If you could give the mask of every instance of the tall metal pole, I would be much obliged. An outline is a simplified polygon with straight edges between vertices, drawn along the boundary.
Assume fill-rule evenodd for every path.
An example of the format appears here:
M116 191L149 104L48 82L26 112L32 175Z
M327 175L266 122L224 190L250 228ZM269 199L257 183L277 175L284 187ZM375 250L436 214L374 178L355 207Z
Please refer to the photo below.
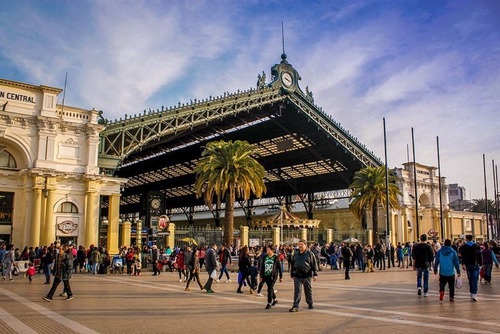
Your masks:
M391 226L390 219L389 196L389 192L388 169L387 146L386 127L385 116L383 119L384 140L385 162L385 184L386 190L385 188L386 198L386 218L387 216L386 239L387 249L390 255L391 249ZM390 267L390 258L389 260L389 269Z
M486 176L486 169L485 158L485 154L483 154L483 171L484 179L485 199L485 211L486 217L487 235L487 239L489 242L490 238L490 226L489 221L488 204Z
M495 195L497 199L497 206L496 211L497 209L497 216L496 214L497 220L497 230L498 234L497 235L497 239L500 239L500 223L498 215L500 208L500 199L499 197L500 193L498 181L498 165L495 165L495 177L496 191Z
M497 179L498 175L496 174L495 167L495 163L494 159L492 159L493 177L494 194L495 212L494 216L497 223L497 226L493 226L493 230L496 230L493 237L497 239L499 239L500 230L498 228L498 218L499 220L498 213L499 210L498 205L499 205L498 200L498 188Z
M283 219L285 206L284 203L281 209L280 222L280 244L284 245L284 243L283 236L284 238L283 229Z
M439 175L438 173L439 181L439 194L440 214L440 218L441 236L441 240L444 241L445 239L445 234L443 216L442 194L442 182L441 175L440 158L440 154L439 137L438 136L436 137L437 141L437 151L438 165L438 169Z
M412 126L411 130L412 134L412 138L413 158L413 164L414 184L415 198L416 218L416 226L417 242L420 235L419 222L419 218L418 197L417 181L416 160L415 148L414 135L414 130Z

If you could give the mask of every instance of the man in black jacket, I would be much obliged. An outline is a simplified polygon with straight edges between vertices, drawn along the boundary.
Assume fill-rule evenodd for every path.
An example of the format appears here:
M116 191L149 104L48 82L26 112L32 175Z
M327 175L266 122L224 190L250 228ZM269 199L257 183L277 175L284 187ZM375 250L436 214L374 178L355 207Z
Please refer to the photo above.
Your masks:
M472 241L473 237L472 235L466 235L466 242L460 247L459 252L461 256L462 265L462 269L467 272L467 275L469 283L469 287L472 301L477 301L477 295L480 266L482 263L481 254L481 250L478 244L477 244Z
M216 244L212 244L212 246L207 249L205 253L205 265L207 273L210 276L204 286L204 290L205 289L207 293L214 293L214 292L211 288L213 280L212 273L216 270L217 266L216 256L217 246ZM217 278L217 276L214 277Z
M231 257L229 250L226 247L226 243L223 242L221 245L221 249L218 253L219 257L219 261L221 265L221 270L220 275L218 279L222 279L224 273L226 274L227 278L227 279L226 283L230 283L231 281L227 268L228 261L231 266L232 262Z
M297 312L301 299L301 294L302 286L303 284L307 304L309 305L309 309L313 309L311 278L313 278L315 282L317 278L318 266L317 261L314 255L307 248L306 240L300 240L298 244L298 249L292 257L291 270L291 276L294 281L294 298L293 307L288 311L293 312Z
M427 242L427 234L422 234L420 238L421 242L415 245L412 250L413 264L413 270L417 270L417 293L419 296L422 295L422 275L424 280L423 285L424 298L425 297L429 296L428 291L429 271L432 262L434 258L434 252L431 246Z
M275 283L279 276L280 283L282 280L282 270L279 258L274 252L273 245L268 245L266 248L266 255L265 255L260 268L260 281L267 284L267 295L268 297L267 302L266 309L269 309L277 303L277 299L274 288Z
M343 258L344 265L345 271L345 280L350 280L350 276L349 273L353 256L353 253L347 242L346 244L341 247L341 251Z

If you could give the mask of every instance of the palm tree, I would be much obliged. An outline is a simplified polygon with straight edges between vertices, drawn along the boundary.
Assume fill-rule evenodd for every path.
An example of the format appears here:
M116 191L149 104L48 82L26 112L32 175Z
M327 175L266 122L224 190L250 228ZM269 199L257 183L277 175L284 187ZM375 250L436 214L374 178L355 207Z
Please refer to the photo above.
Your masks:
M366 209L372 209L373 237L372 244L374 245L379 241L378 232L378 210L380 205L385 209L386 198L385 166L378 167L367 167L360 170L355 173L352 184L348 187L352 190L351 198L354 198L350 205L350 210L361 220ZM396 184L396 178L393 173L389 173L389 207L398 208L398 196L400 192Z
M485 213L486 209L486 203L485 199L474 199L472 205L471 210L472 212ZM489 199L488 200L488 210L489 214L494 214L495 210L494 205L494 201Z
M214 197L219 204L222 200L226 200L224 223L225 241L229 246L233 240L234 210L234 205L236 196L248 200L252 193L259 198L267 191L264 183L265 169L256 159L251 156L256 151L256 146L250 144L246 141L239 140L226 142L222 141L208 143L204 148L202 156L195 169L196 175L196 180L194 186L194 190L198 198L203 196L206 204L211 208Z

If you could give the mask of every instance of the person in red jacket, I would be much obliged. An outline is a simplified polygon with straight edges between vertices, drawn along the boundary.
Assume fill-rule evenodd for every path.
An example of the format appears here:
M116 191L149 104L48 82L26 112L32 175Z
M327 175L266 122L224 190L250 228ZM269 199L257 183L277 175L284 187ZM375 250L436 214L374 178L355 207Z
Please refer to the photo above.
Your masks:
M185 263L184 259L185 255L183 248L182 250L181 248L176 258L176 266L178 271L179 277L179 282L183 282L182 275L184 276L184 282L186 282L187 278L185 268Z

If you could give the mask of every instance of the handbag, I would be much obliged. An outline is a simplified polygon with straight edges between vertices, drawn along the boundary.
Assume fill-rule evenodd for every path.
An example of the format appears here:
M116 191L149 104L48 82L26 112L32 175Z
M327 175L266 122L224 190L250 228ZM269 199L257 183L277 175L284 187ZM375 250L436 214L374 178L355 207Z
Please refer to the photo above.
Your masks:
M457 278L455 282L455 287L458 289L462 288L463 284L461 277L460 276L458 277Z

